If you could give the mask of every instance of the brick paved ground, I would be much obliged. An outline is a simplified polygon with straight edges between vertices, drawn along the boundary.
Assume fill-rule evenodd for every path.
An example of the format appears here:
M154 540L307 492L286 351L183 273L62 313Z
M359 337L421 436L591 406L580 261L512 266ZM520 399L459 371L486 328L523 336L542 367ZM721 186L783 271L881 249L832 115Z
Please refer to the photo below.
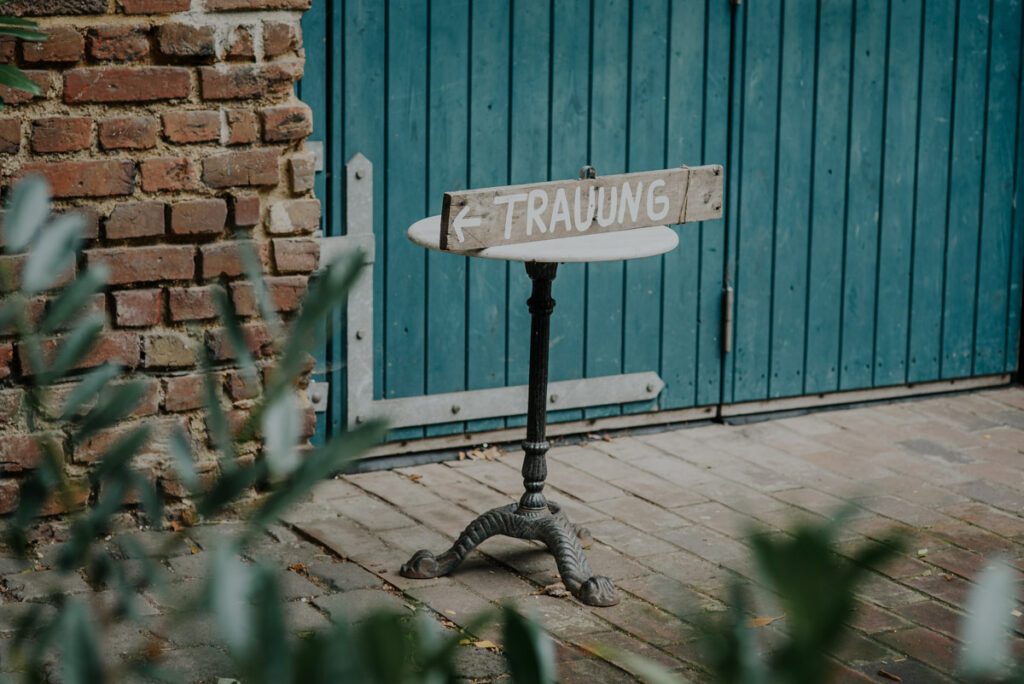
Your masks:
M558 661L563 682L632 681L625 664L593 655L593 648L605 645L645 654L697 682L705 678L696 644L696 624L706 613L721 610L731 578L754 575L743 538L750 526L780 530L792 521L830 514L847 500L859 507L842 542L847 549L897 529L910 540L906 554L872 573L844 647L835 654L836 681L889 681L876 674L882 669L909 682L950 682L966 589L987 556L1003 552L1024 569L1024 391L1018 388L828 412L743 425L713 425L559 446L549 452L548 492L576 522L587 525L596 540L587 553L594 568L616 580L624 600L613 608L589 608L570 598L546 595L544 589L558 580L552 559L536 544L502 538L488 540L450 577L419 581L399 577L397 567L420 547L443 551L474 515L519 497L522 452L343 477L321 485L312 501L298 507L253 554L286 566L301 563L304 576L291 572L286 589L296 630L313 628L340 614L356 619L375 606L431 609L435 616L460 626L486 607L508 600L539 615L558 642ZM230 674L230 663L212 644L209 624L166 636L170 659L194 676L212 679ZM194 546L183 545L169 564L180 580L171 596L151 594L144 603L155 625L202 571L204 553L228 528L223 525L193 529ZM45 571L16 573L11 561L0 558L8 603L0 604L0 645L25 602L45 599ZM489 650L467 646L461 659L464 677L485 681L505 676L504 663ZM785 617L762 629L767 640L785 625ZM494 628L484 628L479 638L501 641ZM1024 638L1017 638L1017 653L1024 653ZM84 582L68 591L86 591Z

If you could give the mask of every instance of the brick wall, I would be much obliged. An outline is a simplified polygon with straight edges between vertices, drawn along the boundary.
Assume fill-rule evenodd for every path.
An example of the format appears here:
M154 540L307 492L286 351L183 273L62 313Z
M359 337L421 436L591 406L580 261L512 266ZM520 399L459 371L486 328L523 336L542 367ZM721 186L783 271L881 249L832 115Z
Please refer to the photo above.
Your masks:
M244 271L232 235L241 228L257 241L274 301L282 312L295 310L320 251L311 235L319 225L320 203L312 197L313 158L302 147L311 130L311 112L295 97L293 85L303 74L303 53L299 19L311 0L13 0L0 11L35 17L51 37L42 44L0 39L0 63L18 63L45 92L37 98L0 87L7 109L0 113L0 184L5 194L13 181L26 174L38 174L49 180L58 210L80 209L88 216L86 249L77 269L96 263L109 266L111 288L90 305L106 316L107 328L85 366L116 360L147 380L149 393L131 421L76 447L58 433L71 477L81 477L103 447L140 420L187 426L203 470L211 472L215 466L200 408L202 384L196 368L199 345L206 345L217 364L218 381L237 424L259 395L259 383L229 368L231 355L215 319L213 288L226 287L243 317L257 314L251 289L238 278ZM0 514L14 506L17 483L39 456L26 427L21 357L11 337L0 337ZM178 494L159 436L147 448L142 464L171 494ZM270 349L267 330L254 318L245 325L255 355L265 361ZM31 304L38 313L48 304L45 294ZM306 429L311 432L313 416L307 407ZM242 451L249 454L258 447L250 443Z

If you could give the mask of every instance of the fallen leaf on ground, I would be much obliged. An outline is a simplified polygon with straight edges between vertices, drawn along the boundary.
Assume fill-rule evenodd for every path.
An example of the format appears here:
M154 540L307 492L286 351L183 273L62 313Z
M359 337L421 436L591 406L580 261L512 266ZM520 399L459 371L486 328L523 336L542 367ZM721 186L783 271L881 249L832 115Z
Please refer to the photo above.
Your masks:
M748 625L751 627L757 628L766 626L786 616L784 614L776 617L766 617L752 618L748 621Z
M491 641L487 640L481 640L473 643L473 645L479 648L484 648L491 649L496 648L498 646Z
M567 590L562 582L558 582L545 586L542 591L535 593L543 594L559 598L567 597L571 594Z
M901 677L895 674L889 672L883 669L879 669L877 673L879 676L890 680L899 682L903 681Z
M299 562L288 566L287 565L288 569L294 572L298 572L303 571L304 567L303 563Z
M408 479L414 481L422 478L422 475L414 473L412 473L408 475Z
M922 548L924 549L920 549L916 552L918 557L923 557L927 556L929 552L927 548Z

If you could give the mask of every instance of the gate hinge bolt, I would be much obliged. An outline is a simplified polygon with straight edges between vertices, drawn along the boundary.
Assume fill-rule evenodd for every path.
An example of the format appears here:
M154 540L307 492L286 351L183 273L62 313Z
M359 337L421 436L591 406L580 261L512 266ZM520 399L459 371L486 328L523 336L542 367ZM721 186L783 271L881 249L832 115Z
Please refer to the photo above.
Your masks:
M452 404L451 409L452 414L458 414L462 408L458 405L453 405Z
M551 403L555 403L559 400L559 395L554 393L552 394L551 394L549 399Z
M365 333L362 329L358 330L355 332L356 339L360 340L364 338L365 337Z

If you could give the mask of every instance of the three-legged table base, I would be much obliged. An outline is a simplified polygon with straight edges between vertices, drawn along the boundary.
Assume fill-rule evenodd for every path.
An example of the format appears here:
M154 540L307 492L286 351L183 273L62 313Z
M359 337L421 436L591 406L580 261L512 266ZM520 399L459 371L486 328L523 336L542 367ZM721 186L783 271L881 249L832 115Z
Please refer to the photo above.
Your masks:
M594 575L585 557L580 539L589 537L587 530L568 521L556 504L548 503L547 509L524 509L518 504L511 504L492 509L481 515L469 524L449 550L437 557L428 550L419 550L401 569L401 574L407 578L424 579L447 575L461 563L467 554L488 538L500 535L543 542L554 556L563 582L568 590L582 602L596 606L610 606L619 603L618 591L610 578Z

